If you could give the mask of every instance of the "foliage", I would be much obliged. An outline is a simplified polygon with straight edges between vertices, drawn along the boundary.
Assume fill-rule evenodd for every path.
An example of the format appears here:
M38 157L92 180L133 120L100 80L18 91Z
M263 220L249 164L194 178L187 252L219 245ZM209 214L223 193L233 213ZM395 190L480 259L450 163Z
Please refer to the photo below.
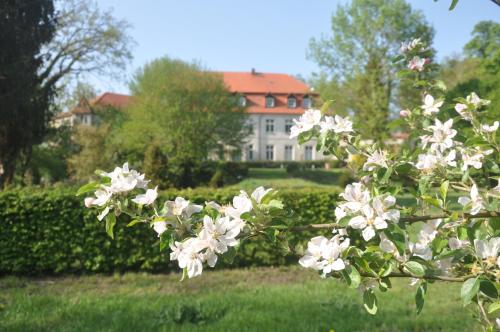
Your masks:
M92 272L155 271L171 271L174 267L169 262L167 253L158 251L157 245L160 239L151 235L151 230L145 225L138 227L126 227L128 221L120 222L115 227L116 236L114 241L108 238L101 223L96 222L96 214L83 207L70 188L37 189L32 187L28 187L21 190L9 190L0 192L0 274L58 274ZM318 223L329 221L329 211L337 196L334 190L283 190L279 194L287 203L287 208L297 211L297 223L303 224L313 220ZM280 253L273 251L273 247L263 239L242 244L239 254L235 258L235 266L249 266L272 265L296 261L296 258L285 257ZM202 203L213 200L229 202L238 190L200 188L181 191L166 191L160 195L166 199L174 199L177 195L181 195L196 203ZM296 241L305 240L305 236L298 236Z
M416 36L430 45L435 31L428 24L420 11L413 10L405 0L377 1L356 0L344 5L339 5L332 17L332 37L310 40L309 56L321 67L323 73L315 77L312 82L324 100L335 100L335 114L354 114L355 124L367 138L379 138L387 136L386 126L389 118L391 105L395 103L401 107L414 102L418 95L405 84L398 81L395 77L395 72L403 67L391 65L390 60L399 50L401 40L407 40Z
M55 17L55 11L52 0L24 0L22 1L3 1L0 5L0 47L2 51L0 55L0 188L12 182L17 159L23 154L29 154L32 145L39 142L45 133L48 116L48 106L53 94L52 89L44 89L40 82L39 71L43 66L44 57L40 55L41 47L51 40L54 34L56 22Z
M200 66L165 57L153 61L145 65L136 75L131 85L131 89L134 96L134 102L131 107L125 110L128 115L128 119L121 129L118 140L122 148L130 151L132 155L142 156L150 142L156 142L160 147L169 160L176 159L180 165L185 162L190 163L199 160L205 160L212 154L225 147L239 147L247 136L247 131L245 125L246 117L242 109L238 107L232 95L227 89L221 77L217 74L203 70ZM220 142L225 142L223 147Z

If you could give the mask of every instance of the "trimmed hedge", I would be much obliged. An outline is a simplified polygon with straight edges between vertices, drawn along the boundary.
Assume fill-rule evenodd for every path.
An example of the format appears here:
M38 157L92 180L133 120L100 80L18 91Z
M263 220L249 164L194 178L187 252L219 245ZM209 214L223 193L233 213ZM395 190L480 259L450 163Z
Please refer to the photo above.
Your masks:
M100 272L106 273L132 271L166 272L178 268L169 261L169 251L160 252L156 234L146 225L138 225L127 229L122 221L115 228L115 240L110 239L105 232L103 225L96 219L96 212L84 208L82 200L74 196L75 189L57 189L45 190L31 188L0 192L0 274L16 274L31 275ZM295 211L298 218L296 224L331 222L339 190L303 189L305 190L281 191L280 195L287 207ZM237 266L276 265L296 262L296 257L285 256L268 242L258 238L242 245L232 265ZM227 202L238 192L234 190L199 188L180 191L167 191L162 194L163 198L174 198L179 195L186 197L197 203L213 200L220 202ZM295 241L307 240L312 234L301 233L296 236Z

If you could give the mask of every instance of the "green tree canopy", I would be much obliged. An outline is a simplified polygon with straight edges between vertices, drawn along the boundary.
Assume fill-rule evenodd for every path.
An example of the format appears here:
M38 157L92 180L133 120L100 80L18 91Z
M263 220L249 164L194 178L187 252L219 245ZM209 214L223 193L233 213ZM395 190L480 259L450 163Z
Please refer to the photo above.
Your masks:
M414 9L405 0L354 0L347 4L338 6L332 17L332 35L311 40L308 54L321 68L323 75L318 75L320 79L311 81L317 84L319 94L330 97L340 100L333 105L340 106L339 113L350 113L355 115L355 120L368 137L384 136L386 122L390 114L390 109L393 104L404 106L409 100L415 100L415 93L409 93L407 88L394 79L396 71L402 69L391 63L392 58L398 54L402 41L418 38L431 45L434 34L433 28L428 24L420 11ZM338 87L337 92L321 91L331 87ZM333 84L328 84L328 81L337 81Z
M157 142L169 159L175 158L179 160L202 160L223 147L239 147L248 133L245 127L246 116L243 109L237 107L236 100L228 90L219 74L202 70L197 64L184 62L165 57L150 62L137 72L131 86L134 101L132 106L126 110L128 119L124 124L116 138L116 143L129 150L133 159L142 160L147 146L152 142Z

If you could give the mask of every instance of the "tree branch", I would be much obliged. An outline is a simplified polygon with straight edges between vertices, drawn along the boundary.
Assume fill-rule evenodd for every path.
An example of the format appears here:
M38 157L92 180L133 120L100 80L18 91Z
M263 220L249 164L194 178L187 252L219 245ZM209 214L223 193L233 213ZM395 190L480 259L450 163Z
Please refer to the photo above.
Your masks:
M311 224L307 225L295 226L288 228L288 230L295 231L304 231L318 229L323 229L340 228L344 227L337 223L329 223L327 224ZM438 219L447 218L450 216L446 214L441 214L437 215L413 216L400 218L400 222L406 223L410 223L414 222L431 220ZM500 216L500 212L494 211L496 212L487 212L479 213L474 215L468 214L463 214L463 217L467 219L472 219L483 218L496 217Z

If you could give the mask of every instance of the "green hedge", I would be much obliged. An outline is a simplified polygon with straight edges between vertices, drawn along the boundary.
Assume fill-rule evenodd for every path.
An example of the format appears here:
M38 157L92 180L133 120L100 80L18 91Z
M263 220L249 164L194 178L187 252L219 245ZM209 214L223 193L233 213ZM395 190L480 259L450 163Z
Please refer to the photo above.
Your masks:
M116 228L115 240L111 240L105 233L103 225L97 221L95 212L84 208L82 200L74 196L74 190L66 189L56 189L44 190L31 188L0 192L0 274L20 274L31 275L72 273L142 271L165 272L177 267L169 261L169 251L160 252L156 235L146 224L128 228L121 222ZM314 189L306 190L280 191L280 195L288 208L296 212L298 224L331 222L338 190L329 191ZM285 256L264 240L258 238L243 245L235 259L234 266L276 265L296 261L296 257ZM237 190L199 188L198 189L170 192L164 192L162 196L172 198L181 195L199 203L212 200L220 202L228 202ZM312 235L303 233L296 236L295 241L305 240Z

